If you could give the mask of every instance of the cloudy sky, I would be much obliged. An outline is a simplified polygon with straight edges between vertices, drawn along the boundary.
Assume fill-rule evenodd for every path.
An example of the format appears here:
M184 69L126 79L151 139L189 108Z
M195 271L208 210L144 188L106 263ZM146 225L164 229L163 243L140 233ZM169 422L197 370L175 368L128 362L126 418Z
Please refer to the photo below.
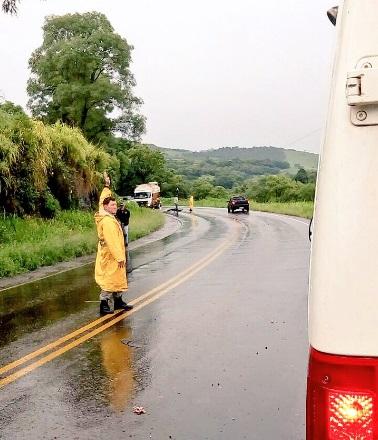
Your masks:
M326 17L326 10L335 5L332 0L307 1L303 0L233 0L80 0L21 0L18 17L0 15L0 54L2 62L0 72L0 96L26 107L26 84L29 74L27 67L30 53L42 43L41 27L46 15L97 10L106 15L118 33L134 46L132 70L137 80L136 94L145 101L141 112L147 116L147 132L143 141L163 146L196 150L229 146L246 147L268 145L318 152L325 122L335 30Z

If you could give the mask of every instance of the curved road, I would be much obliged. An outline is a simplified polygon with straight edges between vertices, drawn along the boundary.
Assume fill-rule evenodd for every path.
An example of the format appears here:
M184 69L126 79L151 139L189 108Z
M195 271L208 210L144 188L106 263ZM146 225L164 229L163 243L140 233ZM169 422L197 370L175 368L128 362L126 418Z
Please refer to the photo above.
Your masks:
M306 220L272 214L258 213L227 215L226 210L205 208L181 215L182 228L171 236L138 248L132 252L133 271L130 277L129 299L134 305L133 311L98 319L98 290L93 281L93 264L0 293L0 439L165 439L196 440L209 439L304 440L305 388L307 353L307 285L309 250ZM138 415L133 412L134 406L142 406L147 413Z

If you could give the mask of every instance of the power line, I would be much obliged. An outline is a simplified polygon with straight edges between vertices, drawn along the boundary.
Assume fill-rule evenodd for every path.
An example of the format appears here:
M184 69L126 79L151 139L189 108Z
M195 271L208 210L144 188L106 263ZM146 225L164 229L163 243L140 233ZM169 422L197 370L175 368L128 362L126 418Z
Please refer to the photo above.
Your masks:
M296 143L314 134L324 129L321 127L306 134L298 138L287 143L288 145Z

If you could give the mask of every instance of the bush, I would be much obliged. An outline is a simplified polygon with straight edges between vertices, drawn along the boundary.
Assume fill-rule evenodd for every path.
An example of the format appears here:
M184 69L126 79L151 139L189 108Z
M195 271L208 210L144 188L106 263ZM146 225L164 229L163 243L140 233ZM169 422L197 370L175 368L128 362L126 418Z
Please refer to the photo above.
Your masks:
M306 184L296 181L289 176L278 175L276 176L265 176L255 179L246 182L246 192L248 197L259 203L277 202L313 201L315 193L315 183L309 183Z
M227 198L229 195L229 191L228 191L222 186L215 186L211 191L209 195L211 199L212 198Z
M118 160L113 158L102 150L87 141L79 129L69 127L59 123L52 125L45 125L40 121L33 120L17 108L9 103L0 104L0 207L8 213L20 215L38 214L38 209L41 208L43 217L51 218L59 211L60 207L67 209L78 205L80 198L89 198L91 193L95 191L103 170L112 166L119 167Z
M207 176L203 176L195 180L192 187L192 191L195 199L200 200L200 199L204 199L210 196L211 193L214 188L213 183L214 178Z
M55 217L60 210L60 205L57 199L55 199L53 195L50 192L46 191L41 198L40 204L40 208L39 210L42 217L47 219L51 219Z
M301 185L300 192L300 200L305 201L314 201L315 197L315 183L307 183L309 184Z

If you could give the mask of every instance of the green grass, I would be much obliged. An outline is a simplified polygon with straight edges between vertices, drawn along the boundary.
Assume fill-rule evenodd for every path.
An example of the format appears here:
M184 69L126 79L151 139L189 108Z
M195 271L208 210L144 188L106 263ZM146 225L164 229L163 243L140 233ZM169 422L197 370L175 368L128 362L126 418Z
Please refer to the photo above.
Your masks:
M272 202L264 203L250 202L251 209L258 211L276 213L289 215L296 216L309 219L312 217L314 204L313 202L285 202L287 203L279 202Z
M132 241L142 237L151 233L155 231L163 226L165 222L165 217L162 212L149 209L136 207L131 210L130 222L129 231L129 240Z
M38 218L30 218L26 219L14 218L0 219L0 278L14 275L59 262L68 260L95 252L97 244L97 237L93 213L81 211L63 211L54 220L45 220ZM131 211L129 234L130 241L137 239L158 229L163 225L165 220L164 215L160 212L132 206Z
M311 218L313 214L313 202L277 202L259 203L250 201L250 205L252 210L275 213L291 215L306 218ZM204 207L227 208L227 199L220 199L210 198L208 199L199 200L194 202L194 207ZM171 205L173 203L171 198L163 199L163 207ZM179 206L187 206L189 201L184 199L179 201Z

